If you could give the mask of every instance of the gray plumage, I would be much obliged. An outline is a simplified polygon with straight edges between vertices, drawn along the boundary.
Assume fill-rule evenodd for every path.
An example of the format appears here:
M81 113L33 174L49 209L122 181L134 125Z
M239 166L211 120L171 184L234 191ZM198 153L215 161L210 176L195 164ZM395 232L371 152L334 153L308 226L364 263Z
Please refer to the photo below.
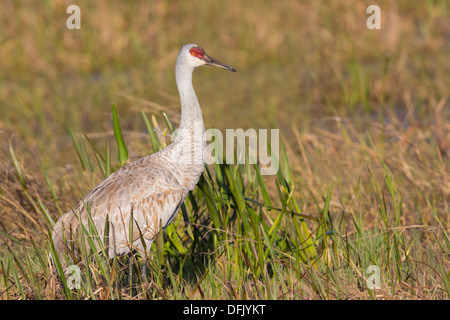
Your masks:
M189 191L195 187L204 168L206 140L202 114L192 83L192 75L194 68L204 65L211 65L232 71L236 70L208 56L201 48L194 44L186 44L180 51L176 65L176 80L181 102L181 123L177 136L171 144L158 152L133 162L121 168L106 178L85 196L76 207L62 216L55 225L52 235L52 239L63 268L68 267L63 256L66 251L74 249L76 236L80 234L80 221L89 231L88 218L89 210L94 224L101 237L108 237L107 253L110 258L132 251L143 251L145 246L149 249L157 233L171 223ZM133 233L129 235L131 222ZM109 234L104 234L106 229Z

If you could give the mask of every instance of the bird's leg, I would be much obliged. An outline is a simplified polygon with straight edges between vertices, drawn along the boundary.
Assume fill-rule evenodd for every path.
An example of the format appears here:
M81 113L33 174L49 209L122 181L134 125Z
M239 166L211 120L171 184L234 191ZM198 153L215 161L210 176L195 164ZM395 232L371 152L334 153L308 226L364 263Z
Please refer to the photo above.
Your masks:
M147 282L147 275L148 267L148 263L147 259L144 258L142 264L142 276L144 280L144 282Z
M133 264L132 262L133 258L131 255L128 260L128 265L129 263L128 270L128 283L131 289L132 285L132 276L133 268Z

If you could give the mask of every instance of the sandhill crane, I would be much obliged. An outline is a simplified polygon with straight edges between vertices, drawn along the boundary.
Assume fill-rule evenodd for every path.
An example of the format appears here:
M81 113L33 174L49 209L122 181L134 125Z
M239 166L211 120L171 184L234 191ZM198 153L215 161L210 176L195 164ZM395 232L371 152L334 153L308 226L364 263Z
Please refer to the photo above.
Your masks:
M158 152L133 162L119 169L102 181L81 200L76 207L62 216L55 225L52 235L52 240L63 269L66 270L67 264L64 258L64 253L74 248L76 236L80 234L80 222L88 229L88 211L100 237L108 237L107 255L111 258L117 255L138 251L142 253L145 247L150 248L153 240L161 228L165 229L173 220L188 192L194 189L204 168L205 158L204 152L206 144L202 112L192 84L192 75L194 68L205 65L213 66L236 72L234 68L226 65L208 56L202 48L195 44L186 44L180 50L176 64L176 81L180 96L181 106L181 122L177 137L170 145ZM134 228L129 228L131 222ZM104 234L106 229L109 234Z

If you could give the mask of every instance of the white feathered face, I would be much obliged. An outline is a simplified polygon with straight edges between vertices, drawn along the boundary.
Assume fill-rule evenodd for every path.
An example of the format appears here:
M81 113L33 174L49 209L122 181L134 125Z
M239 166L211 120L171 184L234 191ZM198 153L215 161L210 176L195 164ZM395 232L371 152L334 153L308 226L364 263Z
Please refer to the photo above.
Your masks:
M208 65L217 67L234 72L238 71L234 68L230 66L226 65L211 57L207 55L203 49L197 45L191 45L189 49L187 54L189 55L188 61L195 67L201 66L204 65Z

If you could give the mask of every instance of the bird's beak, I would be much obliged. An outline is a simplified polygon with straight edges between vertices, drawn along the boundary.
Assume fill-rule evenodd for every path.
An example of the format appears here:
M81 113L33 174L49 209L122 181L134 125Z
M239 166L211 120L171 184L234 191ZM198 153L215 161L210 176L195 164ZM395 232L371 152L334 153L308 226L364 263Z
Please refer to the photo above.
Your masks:
M206 63L206 65L214 66L217 67L225 69L230 71L234 72L238 71L236 69L230 66L226 65L211 57L206 54L204 54L203 59Z

